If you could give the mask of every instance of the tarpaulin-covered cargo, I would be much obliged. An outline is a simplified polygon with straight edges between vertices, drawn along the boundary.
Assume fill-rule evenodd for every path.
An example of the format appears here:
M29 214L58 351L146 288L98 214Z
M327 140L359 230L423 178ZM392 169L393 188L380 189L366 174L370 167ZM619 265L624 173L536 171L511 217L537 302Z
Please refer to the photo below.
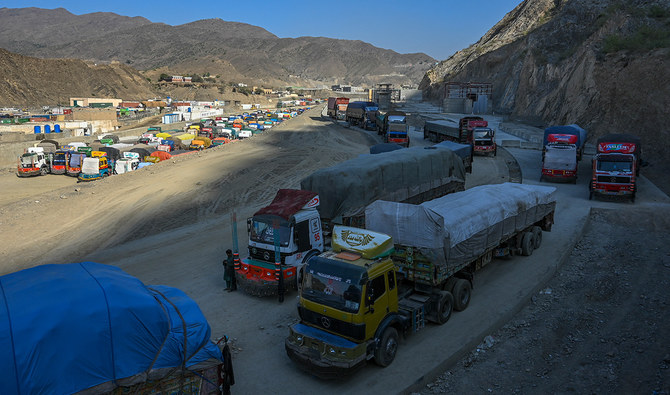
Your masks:
M99 147L99 151L105 152L107 153L107 157L111 160L117 160L121 157L121 153L119 149L109 146Z
M403 149L404 147L396 143L381 143L371 146L369 150L371 155L372 154L377 154L381 153L394 151L399 149Z
M201 370L209 366L217 366L224 361L221 350L210 340L211 332L209 325L196 303L180 290L165 286L146 286L136 278L115 267L92 262L39 266L0 277L0 348L0 365L3 369L0 379L0 394L67 394L85 391L97 393L108 392L119 386L130 386L150 380L160 380L173 372Z
M555 135L559 136L562 135L571 136L575 136L577 140L574 144L576 144L578 150L580 150L584 147L587 137L587 131L575 124L571 124L571 125L553 126L546 128L544 132L543 147L550 143L550 136Z
M417 203L438 197L454 191L463 189L465 176L462 160L449 150L431 148L413 147L395 151L377 154L364 154L331 167L318 170L301 181L301 189L315 192L322 198L319 210L321 217L333 220L339 216L349 217L364 214L366 206L376 200L385 200L402 202Z
M171 158L173 156L169 153L164 151L155 151L148 156L151 157L156 157L160 161L166 160Z
M372 230L389 234L397 244L414 247L437 264L457 268L474 260L488 250L497 246L518 232L539 221L554 211L556 202L554 193L557 188L511 183L483 185L416 205L384 201L377 201L369 205L366 211L366 228Z
M472 165L473 157L472 146L468 144L462 144L447 140L441 142L434 145L435 147L449 149L457 155L462 158L465 168L468 173L472 173Z

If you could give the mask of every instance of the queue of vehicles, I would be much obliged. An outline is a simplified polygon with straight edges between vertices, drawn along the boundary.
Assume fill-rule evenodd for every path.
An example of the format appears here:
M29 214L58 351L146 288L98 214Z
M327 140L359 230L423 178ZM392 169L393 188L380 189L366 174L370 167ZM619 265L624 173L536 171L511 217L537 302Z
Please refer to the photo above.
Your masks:
M213 119L205 119L187 125L183 130L177 129L164 130L158 126L149 126L134 144L121 143L117 135L106 135L89 145L82 142L71 142L62 146L56 140L42 140L27 148L17 160L17 176L26 177L50 174L75 176L80 181L93 181L115 174L123 174L175 156L222 145L238 139L248 138L286 120L303 113L309 107L292 110L284 110L246 113Z

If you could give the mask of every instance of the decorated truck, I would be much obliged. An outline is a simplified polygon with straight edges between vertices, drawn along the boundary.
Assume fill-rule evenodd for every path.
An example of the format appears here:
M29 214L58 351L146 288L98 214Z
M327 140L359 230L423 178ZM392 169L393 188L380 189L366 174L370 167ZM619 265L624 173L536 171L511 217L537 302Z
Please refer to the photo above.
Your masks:
M568 144L574 144L576 148L577 161L581 160L583 154L583 150L587 137L587 132L575 123L570 125L552 126L545 129L543 140L543 156L546 152L546 147L551 144L561 143Z
M409 147L410 141L408 131L407 116L405 112L399 111L390 111L383 115L380 134L384 136L384 141L388 143L396 143L405 147Z
M52 156L44 151L43 147L29 147L24 154L19 157L17 162L17 177L27 177L41 175L47 175L50 171L52 159Z
M343 97L339 97L337 98L333 97L329 97L327 104L327 115L333 119L337 119L344 120L346 117L346 113L349 102L349 98Z
M105 156L99 156L101 157L84 158L82 166L81 171L78 176L78 180L84 182L97 180L111 175L113 170L108 161L108 158Z
M589 189L589 200L596 194L621 196L628 196L634 203L637 190L637 180L642 162L641 157L641 142L638 136L626 134L609 134L597 139L597 151L592 163L592 178Z
M53 154L53 158L51 168L51 173L61 175L66 174L69 158L72 151L68 150L58 150Z
M465 173L462 160L450 150L416 147L377 154L367 154L325 169L319 170L301 181L301 190L280 190L270 205L261 209L248 220L248 258L243 260L236 270L236 279L244 291L257 296L273 295L281 292L276 263L280 264L281 277L284 289L296 289L300 270L309 257L324 251L335 224L354 225L362 228L365 224L365 207L378 199L412 203L419 203L464 189ZM276 262L275 251L279 248L281 262ZM277 246L274 237L275 233L280 235Z
M211 329L198 305L183 292L175 288L161 285L148 286L116 267L92 262L42 265L0 277L0 330L0 347L7 352L0 353L0 365L4 369L0 379L0 394L71 394L76 393L103 394L215 394L228 393L234 381L232 363L226 337L215 343L211 338Z
M528 256L542 244L542 230L550 231L553 223L555 207L554 188L507 183L481 186L416 205L378 200L366 208L366 229L335 227L331 250L310 259L304 269L298 304L299 323L290 326L284 346L289 357L308 372L323 378L341 377L363 366L371 359L384 368L394 361L400 336L417 332L431 322L441 325L448 321L453 310L462 311L469 305L475 272L492 261L492 257L519 254Z

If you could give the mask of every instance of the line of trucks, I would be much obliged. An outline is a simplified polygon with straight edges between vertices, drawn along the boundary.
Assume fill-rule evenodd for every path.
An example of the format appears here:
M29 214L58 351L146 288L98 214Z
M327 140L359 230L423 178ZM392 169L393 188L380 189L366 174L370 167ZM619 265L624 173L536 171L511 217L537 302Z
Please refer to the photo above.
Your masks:
M400 337L418 331L429 322L444 324L454 311L464 310L469 304L475 272L497 256L529 255L542 244L542 230L550 230L554 220L555 188L506 183L464 190L465 170L462 159L448 148L434 146L424 148L416 147L360 157L316 172L302 180L300 190L280 190L270 205L259 210L246 221L249 235L248 256L236 270L237 283L243 291L259 296L276 294L278 289L274 251L280 251L280 273L285 284L299 291L298 311L301 321L291 326L285 344L287 355L308 372L324 378L337 377L355 370L370 360L387 367L395 357Z
M341 120L345 120L349 125L358 126L367 130L376 130L379 136L380 134L386 143L395 143L405 147L409 147L410 142L408 130L407 113L400 111L392 111L384 112L380 111L377 103L368 101L356 101L350 102L349 98L343 97L336 98L331 96L328 100L327 111L327 115L334 119Z
M621 196L627 196L634 203L637 190L637 178L643 165L641 157L641 142L638 136L627 134L607 134L597 139L596 148L596 153L592 160L591 179L589 183L589 201L596 195ZM561 126L552 126L544 130L542 157L542 168L540 180L565 181L576 183L578 175L578 163L582 157L587 136L587 132L576 124Z

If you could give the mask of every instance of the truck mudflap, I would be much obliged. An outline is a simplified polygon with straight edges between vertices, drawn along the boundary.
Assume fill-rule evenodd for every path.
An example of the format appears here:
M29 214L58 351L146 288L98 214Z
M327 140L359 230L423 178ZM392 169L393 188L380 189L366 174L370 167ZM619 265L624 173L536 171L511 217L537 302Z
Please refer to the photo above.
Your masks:
M256 296L269 296L278 295L278 282L276 277L274 264L259 261L252 259L243 259L239 268L235 272L237 286L245 293ZM283 282L284 290L297 290L297 267L282 265Z
M357 344L341 337L310 326L298 323L289 327L290 333L285 342L285 348L288 355L301 369L322 379L335 379L352 373L366 364L368 343Z

